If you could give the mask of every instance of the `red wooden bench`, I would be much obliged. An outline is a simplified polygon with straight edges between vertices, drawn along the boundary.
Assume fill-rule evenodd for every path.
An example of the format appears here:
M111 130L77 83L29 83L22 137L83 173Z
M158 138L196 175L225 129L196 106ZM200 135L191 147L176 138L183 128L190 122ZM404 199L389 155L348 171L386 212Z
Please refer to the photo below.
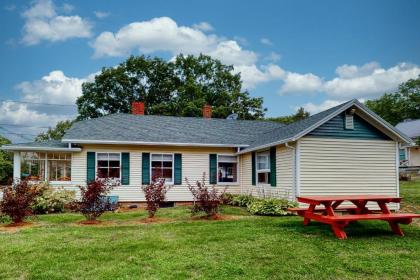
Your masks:
M399 226L400 223L405 224L410 224L414 218L420 218L420 214L400 213L391 213L387 206L389 202L399 203L401 198L387 196L365 195L351 195L347 196L321 196L299 197L297 198L299 202L310 204L308 208L290 208L287 210L296 212L304 218L304 225L307 225L312 220L324 223L330 224L334 233L340 239L348 238L343 228L352 221L365 220L382 220L388 222L393 232L401 236L404 235ZM368 209L366 205L370 201L376 202L379 206L380 210L375 211ZM345 201L349 201L353 203L354 207L339 207ZM349 214L340 215L336 215L335 211L345 211ZM322 208L317 206L323 205Z

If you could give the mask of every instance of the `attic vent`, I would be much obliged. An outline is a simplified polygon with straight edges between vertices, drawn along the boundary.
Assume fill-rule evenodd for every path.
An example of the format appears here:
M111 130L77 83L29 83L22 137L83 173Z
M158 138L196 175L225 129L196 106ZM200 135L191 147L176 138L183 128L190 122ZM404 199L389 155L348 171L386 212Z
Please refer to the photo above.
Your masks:
M345 117L345 129L353 130L354 128L354 115L352 114L346 114Z

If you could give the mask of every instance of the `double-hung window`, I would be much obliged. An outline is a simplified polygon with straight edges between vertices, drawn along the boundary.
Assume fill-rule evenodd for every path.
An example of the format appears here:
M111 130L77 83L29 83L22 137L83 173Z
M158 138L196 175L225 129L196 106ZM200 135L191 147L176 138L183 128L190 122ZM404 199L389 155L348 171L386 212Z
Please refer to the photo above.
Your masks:
M256 163L257 183L260 184L270 184L270 155L269 150L265 152L257 153L256 158Z
M238 171L237 156L223 155L218 155L218 183L237 183L238 181Z
M114 178L119 179L121 178L120 173L121 175L121 154L119 153L97 153L97 177L100 178Z
M152 154L151 157L151 178L154 179L160 178L165 179L165 183L170 184L172 184L174 175L173 172L174 171L173 166L173 154Z

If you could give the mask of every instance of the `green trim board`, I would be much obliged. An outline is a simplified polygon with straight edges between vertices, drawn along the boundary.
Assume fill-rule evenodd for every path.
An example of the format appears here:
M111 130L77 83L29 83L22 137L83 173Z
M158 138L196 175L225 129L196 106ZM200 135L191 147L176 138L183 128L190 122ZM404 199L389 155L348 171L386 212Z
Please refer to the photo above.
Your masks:
M87 152L87 175L86 179L87 183L89 183L95 180L96 174L96 169L95 171L96 163L96 153L94 152Z
M252 185L255 186L256 184L256 153L254 152L252 152Z
M275 146L270 148L270 183L272 187L276 187L277 184L276 179L276 148Z
M209 154L209 183L212 184L217 184L217 154Z
M311 132L306 135L308 136L312 136L334 138L346 138L363 139L386 140L391 140L388 136L384 134L361 117L356 114L354 116L354 129L345 129L345 111L320 126Z
M182 183L182 154L177 153L175 154L174 155L174 184L177 185L181 185Z
M142 153L142 184L145 185L150 184L150 153Z

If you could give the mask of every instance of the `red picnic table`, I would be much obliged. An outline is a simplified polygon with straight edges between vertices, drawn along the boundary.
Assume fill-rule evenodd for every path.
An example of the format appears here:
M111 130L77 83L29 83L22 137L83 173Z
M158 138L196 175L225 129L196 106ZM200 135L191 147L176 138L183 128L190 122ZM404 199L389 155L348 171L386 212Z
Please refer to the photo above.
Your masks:
M410 224L413 218L420 218L420 214L400 213L391 213L387 205L389 203L400 203L401 198L381 195L333 195L331 196L315 196L297 197L298 202L309 204L309 208L290 208L289 211L297 212L300 216L304 217L304 225L308 225L311 220L313 220L331 225L333 231L337 238L342 239L348 238L343 228L353 221L364 220L383 220L388 222L393 232L398 235L402 236L404 235L399 225L400 223L405 224ZM370 210L367 206L367 202L376 202L381 210ZM339 207L345 200L350 202L355 206L345 207ZM335 211L343 211L348 213L341 215L337 215Z

